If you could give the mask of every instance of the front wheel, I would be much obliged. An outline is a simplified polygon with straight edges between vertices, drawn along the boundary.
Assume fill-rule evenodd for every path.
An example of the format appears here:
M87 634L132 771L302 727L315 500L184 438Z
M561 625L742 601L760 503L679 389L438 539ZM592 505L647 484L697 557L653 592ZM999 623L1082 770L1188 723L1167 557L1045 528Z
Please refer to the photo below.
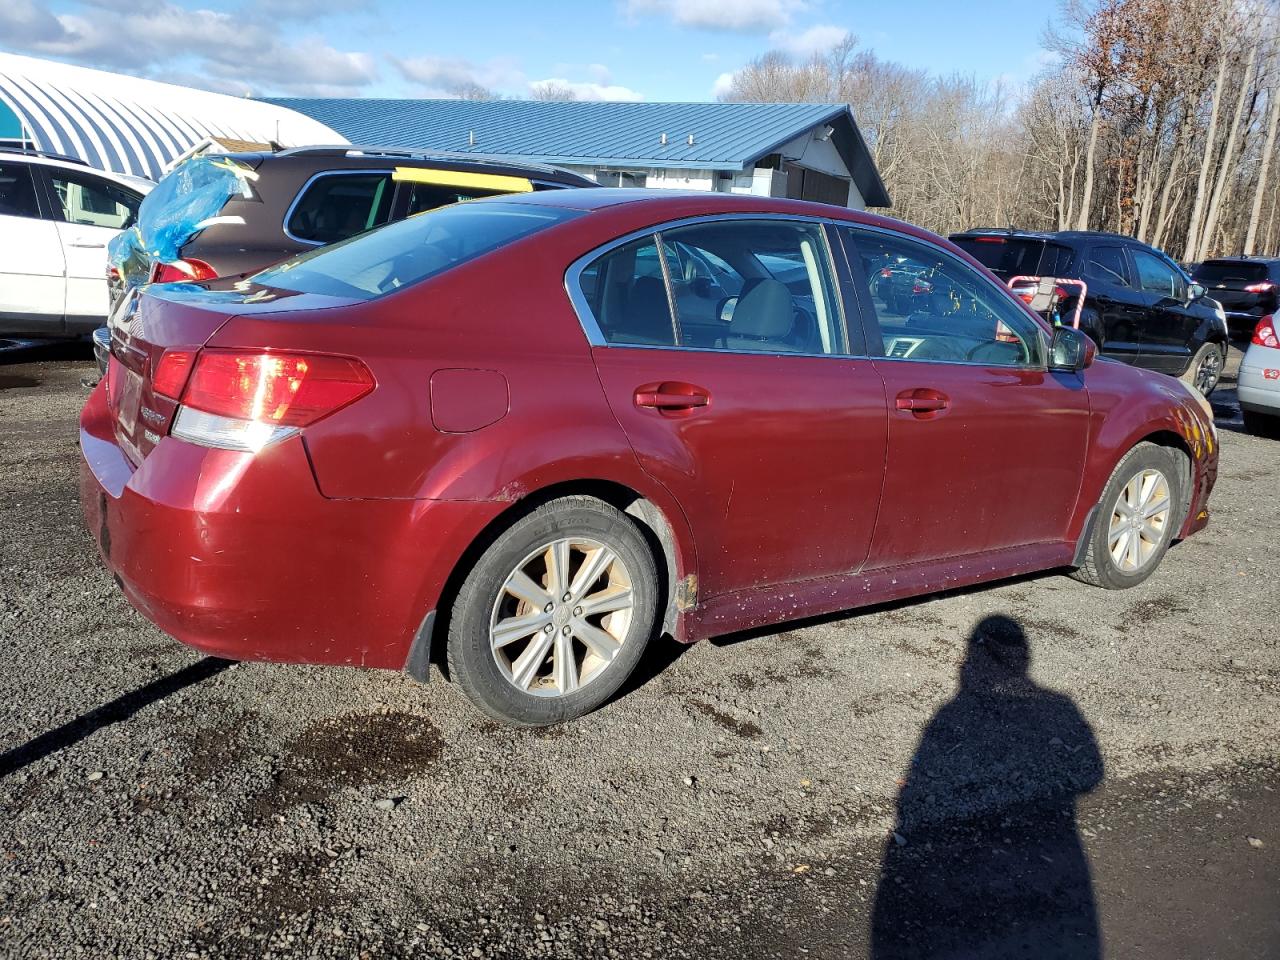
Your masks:
M542 726L576 718L600 706L620 688L637 664L655 627L657 615L657 575L653 555L633 519L594 497L572 497L548 502L512 524L481 556L463 582L452 608L447 651L450 673L473 703L491 717L520 726Z
M1138 585L1150 576L1159 565L1182 521L1182 481L1185 466L1178 452L1144 441L1135 446L1118 464L1104 490L1091 529L1083 563L1073 574L1079 580L1108 589L1124 589Z
M1220 381L1225 363L1224 349L1215 343L1205 343L1199 348L1181 379L1207 398L1212 394Z

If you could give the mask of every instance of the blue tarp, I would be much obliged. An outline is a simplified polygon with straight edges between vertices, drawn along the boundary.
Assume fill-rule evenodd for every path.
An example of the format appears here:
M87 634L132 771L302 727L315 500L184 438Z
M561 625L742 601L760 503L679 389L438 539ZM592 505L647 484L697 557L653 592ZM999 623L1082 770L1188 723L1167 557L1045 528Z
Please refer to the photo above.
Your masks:
M148 282L152 265L157 262L172 263L180 259L182 248L201 230L215 222L228 199L235 196L252 197L249 181L257 177L250 167L224 156L201 156L185 160L160 181L141 203L136 225L116 236L109 244L109 261L118 270L127 288Z

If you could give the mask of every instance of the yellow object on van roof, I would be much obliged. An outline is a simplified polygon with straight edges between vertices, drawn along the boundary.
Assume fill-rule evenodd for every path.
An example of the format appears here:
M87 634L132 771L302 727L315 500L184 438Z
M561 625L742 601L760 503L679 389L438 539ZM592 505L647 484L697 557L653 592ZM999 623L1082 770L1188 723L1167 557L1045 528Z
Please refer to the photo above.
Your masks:
M445 170L402 167L396 167L391 178L396 181L422 183L451 187L487 190L512 193L533 191L533 184L528 178L506 175Z

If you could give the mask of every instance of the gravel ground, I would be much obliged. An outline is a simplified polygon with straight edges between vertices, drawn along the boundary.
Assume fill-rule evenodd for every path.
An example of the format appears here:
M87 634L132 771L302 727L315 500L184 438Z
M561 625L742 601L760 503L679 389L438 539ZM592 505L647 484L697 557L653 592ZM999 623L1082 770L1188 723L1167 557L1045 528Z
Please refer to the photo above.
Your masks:
M626 695L584 721L536 732L508 730L479 717L453 688L380 672L228 663L203 658L164 636L129 608L98 561L78 516L75 418L93 367L79 347L10 354L0 364L0 955L19 957L463 956L629 957L905 956L1280 956L1280 652L1279 443L1241 435L1230 384L1214 399L1222 427L1222 467L1210 529L1172 550L1156 577L1131 592L1104 592L1052 574L685 648L657 648Z

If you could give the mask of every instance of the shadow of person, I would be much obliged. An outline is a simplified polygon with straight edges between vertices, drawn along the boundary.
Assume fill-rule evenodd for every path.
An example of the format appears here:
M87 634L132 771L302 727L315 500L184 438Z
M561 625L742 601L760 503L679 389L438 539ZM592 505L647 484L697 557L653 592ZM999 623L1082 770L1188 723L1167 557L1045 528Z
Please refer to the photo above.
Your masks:
M895 958L1029 957L1038 960L1098 958L1103 954L1089 867L1076 829L1076 799L1102 782L1103 763L1091 728L1070 698L1037 685L1028 675L1028 641L1019 623L1003 615L983 619L971 633L957 693L931 720L921 738L897 802L897 823L885 846L870 931L871 955L876 960Z

